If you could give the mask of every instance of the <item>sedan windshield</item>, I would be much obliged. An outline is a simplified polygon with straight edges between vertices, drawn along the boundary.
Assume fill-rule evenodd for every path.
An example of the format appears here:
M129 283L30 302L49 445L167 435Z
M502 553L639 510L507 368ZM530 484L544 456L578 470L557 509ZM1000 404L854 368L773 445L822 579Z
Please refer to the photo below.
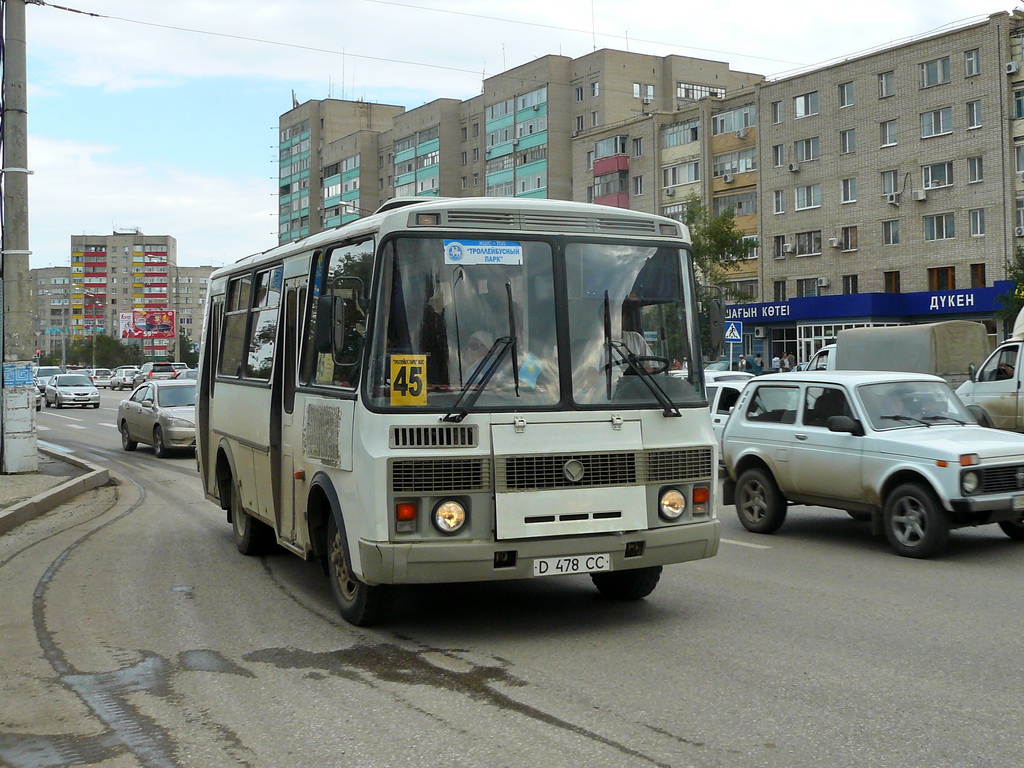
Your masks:
M73 387L84 386L88 387L93 385L88 376L81 374L69 374L67 375L61 375L55 378L55 386L64 386Z
M943 382L923 381L900 381L865 385L859 388L860 396L872 426L876 431L916 426L931 426L941 424L973 424L977 421L966 409L947 384Z
M157 399L160 406L165 408L194 406L196 402L196 389L195 385L187 385L183 386L163 387L157 387Z

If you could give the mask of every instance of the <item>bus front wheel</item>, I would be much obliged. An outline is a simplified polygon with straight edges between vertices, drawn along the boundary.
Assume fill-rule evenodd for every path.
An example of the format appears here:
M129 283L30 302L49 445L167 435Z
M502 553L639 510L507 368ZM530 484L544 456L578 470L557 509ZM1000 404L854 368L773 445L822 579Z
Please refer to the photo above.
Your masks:
M328 573L332 590L342 616L348 622L357 626L368 626L380 621L386 607L386 586L369 586L353 574L346 555L345 542L333 514L330 514L327 527L327 555Z
M651 594L659 582L662 571L661 565L622 571L596 572L591 574L592 581L600 593L605 597L617 600L638 600L646 597Z
M232 487L231 494L231 507L233 531L236 547L241 554L248 556L256 556L264 554L268 551L273 543L272 532L270 528L246 512L242 505L239 492L236 487Z

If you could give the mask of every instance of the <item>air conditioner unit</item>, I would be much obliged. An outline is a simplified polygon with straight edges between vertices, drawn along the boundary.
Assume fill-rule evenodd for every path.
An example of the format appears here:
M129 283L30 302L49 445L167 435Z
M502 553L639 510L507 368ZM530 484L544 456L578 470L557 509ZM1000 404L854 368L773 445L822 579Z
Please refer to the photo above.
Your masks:
M927 194L926 190L922 189L913 190L912 195L913 199L917 201L923 201L927 199Z
M735 132L735 134L736 138L741 139L745 139L746 135L747 134L746 129L740 129Z
M1019 226L1015 228L1015 236L1018 237L1024 237L1024 227L1020 226Z
M829 247L836 248L840 247L840 240L837 238L828 238L827 242Z
M890 204L895 205L899 205L900 193L887 193L885 196L885 201Z
M830 283L829 279L824 277L818 277L817 280L817 286L821 288L828 287Z
M724 174L722 177L723 182L727 184L732 183L734 180L734 176L731 174Z
M648 105L652 103L653 99L649 97L644 97L643 100L643 104Z
M1005 70L1006 74L1010 75L1017 74L1019 70L1019 63L1015 61L1010 61L1005 64Z
M754 338L765 338L766 334L766 328L758 326L754 328Z
M664 189L664 194L669 197L674 196L675 192L674 188L669 187Z
M796 250L793 244L785 243L782 249L783 253L792 253Z
M791 172L797 172L801 169L799 163L793 163L789 163L788 166L788 170Z
M540 105L539 104L535 104L534 106L533 104L533 111L539 111L540 107Z

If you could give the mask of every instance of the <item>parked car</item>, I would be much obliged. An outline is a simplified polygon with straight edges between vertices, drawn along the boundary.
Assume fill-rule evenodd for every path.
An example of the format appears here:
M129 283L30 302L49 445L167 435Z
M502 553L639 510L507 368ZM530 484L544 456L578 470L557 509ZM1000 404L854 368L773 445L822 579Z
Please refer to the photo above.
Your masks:
M48 407L54 405L58 408L72 405L99 408L100 402L100 393L85 373L66 373L52 376L44 391L44 404Z
M157 380L173 378L176 371L173 363L169 362L146 362L136 374L133 379L133 388L138 387L141 383Z
M157 458L166 458L173 449L195 449L195 418L196 384L191 381L177 381L160 379L142 383L127 400L122 400L119 406L117 422L124 451L135 451L139 442L152 445Z
M53 376L64 373L64 370L58 366L39 366L34 374L38 389L42 392Z
M112 372L109 368L91 368L87 374L90 379L97 388L110 388Z
M750 374L735 372L722 372L722 374L707 383L707 393L712 423L712 427L721 455L722 439L726 424L733 409L743 389L754 376Z
M893 549L902 556L924 558L939 553L946 544L951 529L995 523L1011 538L1024 541L1024 435L982 428L943 379L925 373L818 371L760 376L746 384L723 433L723 459L728 475L724 484L723 503L734 503L742 526L755 533L773 533L784 523L789 503L841 508L857 519L872 521L874 531L883 531Z
M198 369L185 368L177 370L174 376L174 380L197 380Z
M110 384L111 389L117 390L126 389L132 389L134 385L134 378L140 369L136 366L119 366L113 370L111 377Z

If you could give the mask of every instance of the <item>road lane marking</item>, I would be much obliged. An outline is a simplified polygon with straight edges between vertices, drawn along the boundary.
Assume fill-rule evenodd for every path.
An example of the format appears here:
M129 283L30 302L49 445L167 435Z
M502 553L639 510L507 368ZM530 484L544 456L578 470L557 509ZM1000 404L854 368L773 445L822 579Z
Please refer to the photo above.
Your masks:
M763 545L722 538L719 542L757 549L771 549L771 545Z
M101 423L98 425L117 429L119 429L118 428L117 424L113 423Z
M57 418L61 418L73 421L82 421L82 419L75 417L65 415L61 414L53 413L49 415Z

